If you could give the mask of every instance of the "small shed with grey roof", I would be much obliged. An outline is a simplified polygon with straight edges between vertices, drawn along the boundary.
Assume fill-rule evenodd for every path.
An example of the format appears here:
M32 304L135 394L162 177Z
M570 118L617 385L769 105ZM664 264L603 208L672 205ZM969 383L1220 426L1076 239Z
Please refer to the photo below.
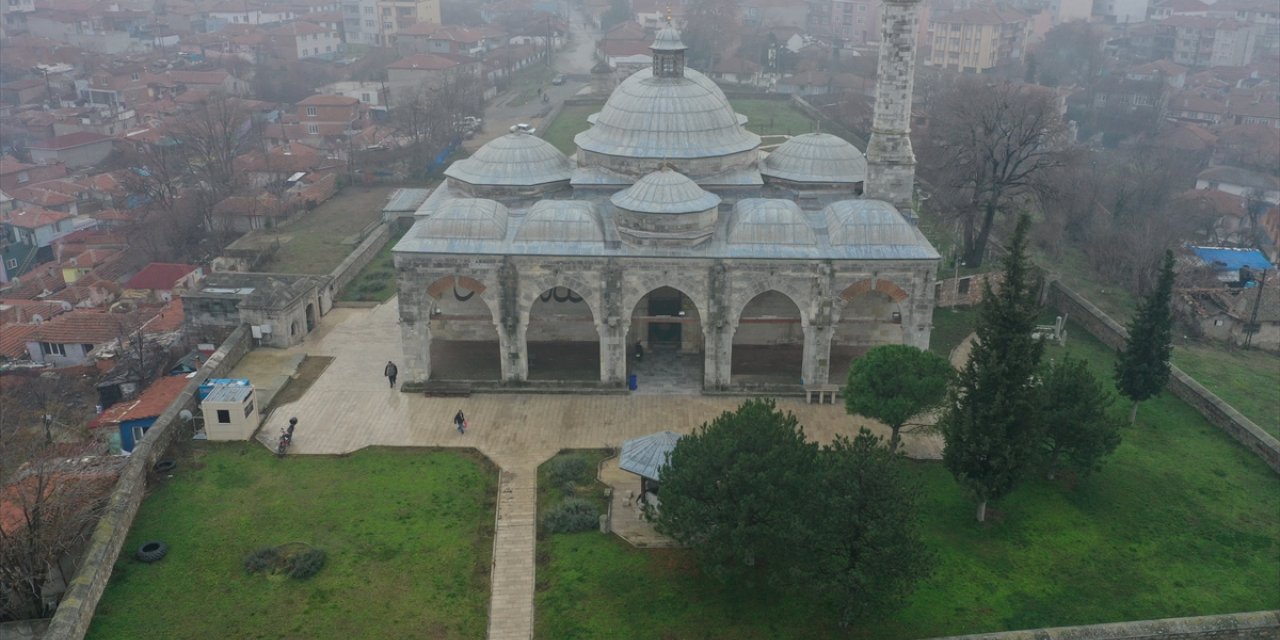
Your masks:
M185 326L189 334L203 342L219 343L241 324L249 324L257 345L284 348L299 344L333 305L332 276L271 273L219 272L207 275L198 287L182 293Z
M661 470L668 460L678 441L683 436L669 431L663 431L624 441L619 458L619 469L640 475L641 480L641 495L658 494Z

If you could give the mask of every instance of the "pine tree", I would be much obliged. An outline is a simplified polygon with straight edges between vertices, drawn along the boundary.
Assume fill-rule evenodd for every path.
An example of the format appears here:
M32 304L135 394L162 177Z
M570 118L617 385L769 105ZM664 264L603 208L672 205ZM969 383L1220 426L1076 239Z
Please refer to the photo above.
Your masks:
M1001 497L1011 491L1035 458L1040 444L1040 426L1036 418L1037 396L1033 380L1043 352L1043 343L1032 335L1039 311L1034 283L1025 250L1030 219L1024 215L1019 220L1004 262L1004 279L999 291L994 293L988 284L979 312L976 342L968 360L949 396L948 407L938 424L946 440L943 455L944 464L957 480L973 492L978 501L977 520L985 521L987 501Z
M1047 477L1052 480L1059 469L1070 468L1082 477L1100 468L1104 458L1114 451L1121 441L1120 430L1122 421L1109 411L1115 401L1114 394L1104 387L1104 381L1097 378L1089 371L1086 360L1073 358L1068 353L1061 360L1044 367L1039 388L1039 414L1044 434L1042 447L1043 465Z
M1118 352L1115 368L1116 385L1122 394L1133 401L1130 417L1131 424L1135 422L1139 403L1158 394L1167 384L1170 374L1169 361L1172 349L1172 318L1170 304L1174 275L1174 257L1172 251L1166 251L1158 282L1155 289L1140 305L1128 328L1128 335L1125 350Z

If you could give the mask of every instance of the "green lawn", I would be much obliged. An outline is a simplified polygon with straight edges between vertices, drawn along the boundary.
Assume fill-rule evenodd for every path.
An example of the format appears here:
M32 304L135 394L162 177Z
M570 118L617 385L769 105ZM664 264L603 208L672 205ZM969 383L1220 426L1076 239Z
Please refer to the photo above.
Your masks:
M1274 436L1280 438L1280 390L1280 356L1263 351L1238 349L1227 351L1220 343L1193 343L1177 346L1174 351L1173 362L1203 385Z
M517 72L512 75L509 87L516 95L508 102L506 106L515 107L523 106L532 102L538 98L537 89L549 87L550 83L556 72L554 68L541 63L537 63Z
M805 114L793 107L785 100L741 99L730 101L736 111L748 117L747 129L760 135L781 134L795 135L815 131L815 122ZM566 105L546 129L544 138L564 153L571 154L577 150L572 138L589 127L586 117L601 110L602 105Z
M396 294L396 279L393 261L392 250L396 244L403 236L406 231L401 231L392 235L386 244L378 253L347 285L339 294L339 300L348 301L385 302Z
M195 445L194 456L184 456L174 478L159 482L143 504L96 613L88 636L93 639L184 638L480 638L486 630L496 473L482 458L461 453L402 449L366 449L346 457L296 456L277 459L257 443ZM318 575L304 582L246 574L241 560L254 549L295 541L307 542L328 552L328 562ZM144 540L163 539L171 546L167 557L154 564L141 564L131 554Z
M1270 468L1167 392L1142 406L1137 426L1125 430L1123 443L1102 471L1079 482L1069 477L1053 483L1034 478L995 505L995 514L984 526L974 522L974 504L939 463L909 463L923 489L922 510L926 539L939 558L935 571L902 608L884 619L851 629L839 629L806 598L768 595L716 584L700 574L685 551L635 550L616 537L592 533L552 536L547 544L546 567L539 570L537 637L546 639L767 638L912 638L1013 629L1280 608L1280 485ZM1109 374L1112 352L1077 327L1072 327L1071 352L1088 359L1099 375ZM1047 357L1059 357L1064 350L1052 346Z
M977 307L956 307L954 308L935 308L933 315L933 327L930 340L929 350L948 359L953 351L966 337L972 333L978 314Z
M356 234L381 217L381 211L394 187L348 187L310 212L301 213L287 225L262 235L261 241L268 242L274 238L279 241L280 247L270 261L260 267L259 271L293 273L326 274L338 265L355 247L359 239Z

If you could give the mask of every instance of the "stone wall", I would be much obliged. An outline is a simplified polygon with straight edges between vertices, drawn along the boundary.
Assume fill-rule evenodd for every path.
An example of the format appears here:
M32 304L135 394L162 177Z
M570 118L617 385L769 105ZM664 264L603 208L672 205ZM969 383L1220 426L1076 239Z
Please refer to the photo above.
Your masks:
M225 376L253 345L247 325L235 330L189 381L185 388L148 430L145 437L136 445L109 498L107 508L94 531L79 569L68 587L45 636L45 640L78 640L85 636L98 602L107 584L146 490L148 474L152 466L164 453L182 426L179 412L184 409L194 409L199 385L209 378Z
M333 298L337 299L337 294L341 292L352 279L369 263L386 244L391 236L391 226L385 223L379 223L363 240L330 274L333 278L332 287L334 293Z
M1171 377L1167 388L1202 414L1205 418L1257 454L1274 470L1280 473L1280 442L1234 408L1175 366L1171 366ZM1053 281L1048 284L1046 303L1082 326L1106 345L1118 349L1123 349L1127 336L1127 330L1087 300L1058 281Z
M1280 636L1280 610L1210 616L1163 619L1080 626L988 633L937 638L933 640L1186 640L1273 640Z

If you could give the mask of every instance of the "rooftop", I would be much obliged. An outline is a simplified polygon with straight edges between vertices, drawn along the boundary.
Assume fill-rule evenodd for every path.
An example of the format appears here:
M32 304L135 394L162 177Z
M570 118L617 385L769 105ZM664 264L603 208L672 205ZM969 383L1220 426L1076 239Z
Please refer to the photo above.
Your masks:
M90 428L118 425L125 422L157 417L164 413L173 402L182 392L190 381L185 375L163 377L156 380L134 399L120 402L109 407L90 422Z

